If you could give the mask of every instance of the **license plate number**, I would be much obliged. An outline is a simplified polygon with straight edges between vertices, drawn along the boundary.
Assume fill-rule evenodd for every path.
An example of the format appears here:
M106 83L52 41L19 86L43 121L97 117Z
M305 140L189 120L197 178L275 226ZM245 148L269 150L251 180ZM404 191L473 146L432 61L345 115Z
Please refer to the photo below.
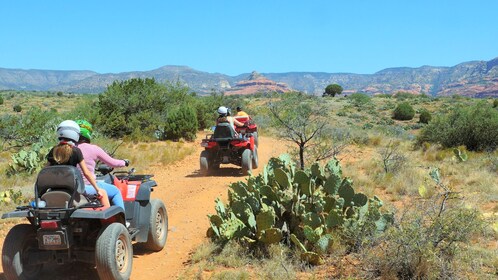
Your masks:
M43 244L46 245L60 245L62 244L61 237L60 235L43 235Z

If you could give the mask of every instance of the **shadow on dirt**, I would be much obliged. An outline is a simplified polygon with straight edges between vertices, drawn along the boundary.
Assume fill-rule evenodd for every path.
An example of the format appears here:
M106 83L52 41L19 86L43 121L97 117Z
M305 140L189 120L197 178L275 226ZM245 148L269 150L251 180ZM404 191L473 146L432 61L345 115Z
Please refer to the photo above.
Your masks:
M90 280L99 279L97 272L93 265L85 263L68 263L70 264L61 265L53 264L45 265L42 270L37 279L40 280ZM147 250L140 244L133 244L133 248L134 258L138 256L149 255L155 253ZM5 274L2 272L0 272L0 280L6 280Z
M193 173L186 176L186 177L190 178L195 177L193 178L202 177L244 177L239 167L223 167L216 170L211 170L208 175L202 175L199 170L197 170Z

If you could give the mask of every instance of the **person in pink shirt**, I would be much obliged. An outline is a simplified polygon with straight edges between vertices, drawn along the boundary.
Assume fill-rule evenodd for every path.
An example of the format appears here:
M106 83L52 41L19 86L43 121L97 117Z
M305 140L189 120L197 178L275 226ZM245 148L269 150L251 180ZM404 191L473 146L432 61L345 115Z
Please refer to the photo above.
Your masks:
M91 143L91 137L93 130L92 125L88 122L84 120L76 120L76 122L80 127L80 135L77 147L81 150L86 165L92 174L93 177L96 178L95 172L96 162L100 161L111 167L124 167L129 165L129 161L125 159L125 160L114 159L98 146ZM97 181L98 186L106 191L112 205L118 206L124 209L124 203L122 195L119 189L114 185L101 181ZM93 194L95 188L84 188L88 194ZM85 184L91 186L87 179L85 178Z

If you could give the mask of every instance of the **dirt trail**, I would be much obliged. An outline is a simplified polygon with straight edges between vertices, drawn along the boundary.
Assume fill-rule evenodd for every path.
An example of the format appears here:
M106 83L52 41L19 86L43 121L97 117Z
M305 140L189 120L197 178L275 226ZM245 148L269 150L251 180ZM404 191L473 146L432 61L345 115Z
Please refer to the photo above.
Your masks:
M206 232L209 225L206 215L214 212L214 201L217 196L226 201L227 193L227 187L229 183L246 179L240 173L240 168L232 165L223 165L218 174L206 177L200 176L199 171L199 155L202 149L198 142L190 143L198 149L191 155L179 162L167 167L153 167L151 173L156 174L154 178L158 184L151 197L162 199L166 205L169 218L169 231L166 246L161 252L151 253L141 250L139 246L134 246L135 252L131 279L136 280L167 279L176 279L183 270L192 250L206 240ZM63 269L57 269L56 276L53 270L47 269L39 279L95 279L96 276L90 268L68 266ZM286 152L286 143L266 137L260 137L260 146L258 150L260 166L254 173L259 172L270 157ZM4 278L0 267L0 279ZM0 241L3 246L3 240Z

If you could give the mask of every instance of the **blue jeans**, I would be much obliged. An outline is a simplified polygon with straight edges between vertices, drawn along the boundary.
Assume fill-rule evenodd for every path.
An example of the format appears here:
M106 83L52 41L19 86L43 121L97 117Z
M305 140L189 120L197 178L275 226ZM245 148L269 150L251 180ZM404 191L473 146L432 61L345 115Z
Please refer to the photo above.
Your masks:
M107 192L111 205L115 205L120 207L124 210L125 210L124 206L124 202L120 190L115 186L111 184L107 183L103 181L97 181L97 185L101 188L105 190ZM85 185L85 192L90 195L95 194L96 194L96 192L95 188L91 185Z

